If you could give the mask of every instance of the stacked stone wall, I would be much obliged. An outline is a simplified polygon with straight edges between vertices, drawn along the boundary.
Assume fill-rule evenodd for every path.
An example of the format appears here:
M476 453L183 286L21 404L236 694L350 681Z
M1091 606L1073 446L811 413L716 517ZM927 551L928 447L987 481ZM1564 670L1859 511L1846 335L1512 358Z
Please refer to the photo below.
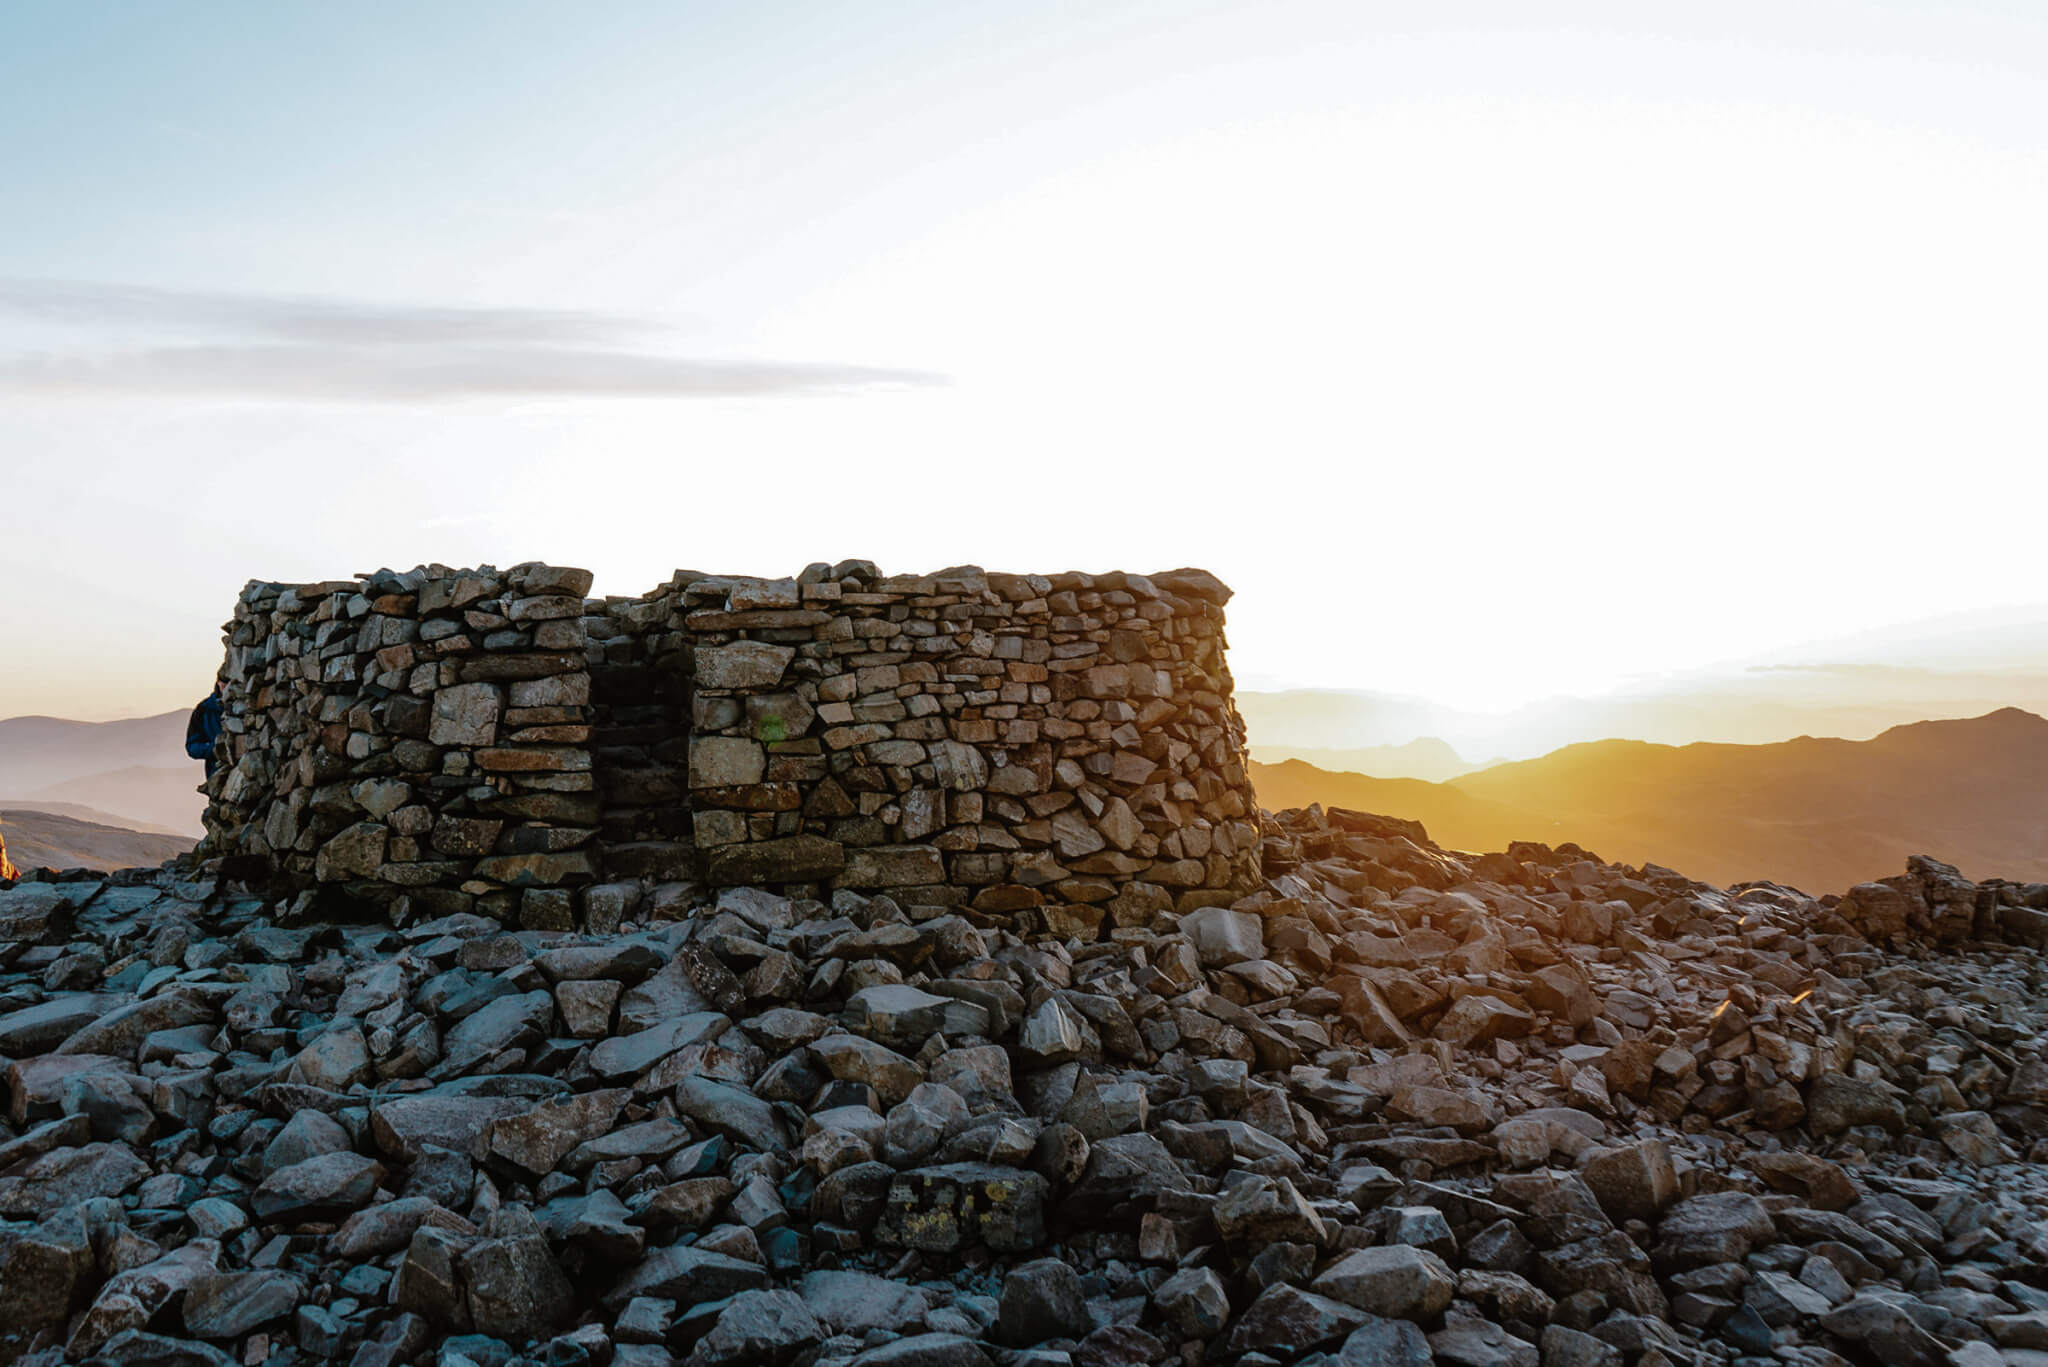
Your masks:
M573 923L573 890L595 879L599 811L590 752L588 641L583 616L590 577L586 571L523 564L508 571L429 568L309 585L249 584L227 628L223 734L208 792L206 854L260 857L272 878L290 889L334 888L371 903L408 899L427 915L473 909L509 922L566 927Z
M1257 883L1258 824L1224 650L1224 585L1206 573L1022 576L965 568L924 576L883 576L866 562L846 562L777 581L680 572L650 596L586 601L588 573L528 564L505 572L426 569L319 585L250 584L229 627L225 762L210 787L208 855L260 856L288 889L330 888L431 913L470 909L535 927L577 920L587 886L603 880L612 907L654 884L762 885L822 898L839 889L889 893L911 909L954 909L1074 935L1143 924L1161 910L1231 902Z
M1068 930L1143 922L1165 906L1227 900L1256 881L1257 820L1224 653L1224 585L1205 573L1022 576L968 569L888 578L857 561L775 581L679 576L657 596L668 616L657 653L688 661L693 729L687 774L702 865L709 881L888 891L910 905L969 906L994 915L1037 914Z

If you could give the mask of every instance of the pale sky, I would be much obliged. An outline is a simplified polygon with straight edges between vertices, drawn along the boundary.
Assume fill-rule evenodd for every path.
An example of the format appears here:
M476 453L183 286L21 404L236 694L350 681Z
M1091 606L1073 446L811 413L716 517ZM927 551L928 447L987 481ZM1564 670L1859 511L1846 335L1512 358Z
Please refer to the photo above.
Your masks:
M185 706L205 690L234 597L245 579L315 580L388 566L544 560L593 568L599 592L642 593L678 567L770 575L853 555L905 572L967 562L1012 570L1208 567L1233 584L1232 659L1242 685L1359 688L1498 710L1962 610L2026 612L2048 600L2037 520L2048 494L2048 10L2037 3L1358 3L938 4L118 3L18 0L0 22L0 711L104 719Z

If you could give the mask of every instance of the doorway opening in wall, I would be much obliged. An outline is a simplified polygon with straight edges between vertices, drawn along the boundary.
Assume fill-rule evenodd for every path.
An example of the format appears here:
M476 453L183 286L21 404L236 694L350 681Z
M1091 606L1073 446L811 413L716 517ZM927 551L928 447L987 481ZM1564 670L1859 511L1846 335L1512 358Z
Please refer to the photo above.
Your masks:
M687 674L680 659L657 654L657 638L651 634L609 634L602 619L591 619L592 763L601 811L602 868L607 879L682 880L699 875L687 774L692 722L692 703Z

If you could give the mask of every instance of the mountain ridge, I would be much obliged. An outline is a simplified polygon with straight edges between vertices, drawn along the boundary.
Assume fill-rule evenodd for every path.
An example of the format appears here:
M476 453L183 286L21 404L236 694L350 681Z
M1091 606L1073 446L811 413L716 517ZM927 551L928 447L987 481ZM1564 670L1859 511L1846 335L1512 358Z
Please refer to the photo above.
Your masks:
M1322 747L1252 742L1248 748L1253 758L1265 763L1278 763L1290 758L1302 759L1324 770L1369 773L1387 777L1409 777L1441 782L1503 762L1499 759L1471 762L1441 737L1421 736L1400 744L1347 747Z
M1619 739L1576 743L1535 759L1511 761L1438 784L1323 771L1300 761L1253 767L1254 786L1269 808L1316 802L1387 812L1423 821L1439 839L1463 848L1495 848L1511 839L1573 840L1613 858L1686 868L1725 882L1764 877L1812 890L1835 890L1888 873L1908 854L1924 851L1960 867L1999 868L2015 876L2048 878L2048 718L2008 706L1973 718L1905 722L1864 741L1811 737L1768 743L1694 742L1686 745Z
M195 841L183 836L155 834L110 826L57 813L0 804L0 837L12 862L22 870L83 868L105 870L157 865L191 849Z
M0 791L31 792L90 775L133 766L146 766L153 759L167 765L185 762L183 740L188 712L183 710L103 722L84 722L40 714L0 719Z
M188 712L177 711L104 722L80 721L40 714L0 719L0 805L61 813L66 807L79 805L116 818L127 828L145 832L152 827L194 838L201 834L204 799L197 791L201 768L184 754L184 738Z

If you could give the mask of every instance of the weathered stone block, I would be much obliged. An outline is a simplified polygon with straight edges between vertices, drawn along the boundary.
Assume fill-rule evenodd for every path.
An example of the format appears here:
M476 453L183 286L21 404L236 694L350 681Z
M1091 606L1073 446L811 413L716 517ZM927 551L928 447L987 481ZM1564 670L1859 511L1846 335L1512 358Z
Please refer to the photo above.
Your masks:
M347 827L323 845L316 860L315 876L318 881L327 882L373 878L384 861L389 831L383 824L364 822Z
M696 685L700 688L719 689L766 689L779 683L795 653L793 648L764 642L740 641L728 645L700 647L695 654Z
M515 681L509 688L509 705L514 708L571 707L587 705L590 700L591 681L588 672L577 672L547 678Z
M766 763L765 753L761 745L752 740L737 737L703 736L691 740L689 764L690 783L694 789L758 784L762 779Z
M597 875L596 863L590 852L583 850L564 852L492 856L478 861L474 871L476 877L519 887L543 887L573 885L593 881Z
M874 1235L883 1246L906 1247L928 1252L947 1253L978 1244L998 1252L1017 1252L1037 1247L1045 1241L1046 1179L1037 1173L992 1165L963 1163L915 1170L897 1175L890 1189L887 1203Z
M495 741L498 722L504 706L504 690L491 683L466 683L440 690L434 697L427 738L436 745L471 747L489 746Z
M835 886L854 889L923 886L945 882L946 876L942 857L937 849L928 845L856 848L847 851L844 869L834 881Z
M712 851L708 859L708 876L713 883L722 885L767 884L822 881L834 878L846 866L847 850L841 843L818 836L801 835L784 838L729 846Z

